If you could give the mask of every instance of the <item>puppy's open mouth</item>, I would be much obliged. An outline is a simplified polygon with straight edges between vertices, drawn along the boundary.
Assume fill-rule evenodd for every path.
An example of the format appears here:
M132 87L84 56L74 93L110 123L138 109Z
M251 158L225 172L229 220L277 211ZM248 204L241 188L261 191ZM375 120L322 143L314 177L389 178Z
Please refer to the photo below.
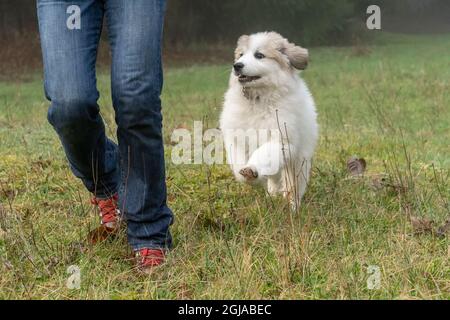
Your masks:
M257 80L261 78L260 76L252 76L242 75L238 75L238 78L239 82L244 83L252 82L253 81Z

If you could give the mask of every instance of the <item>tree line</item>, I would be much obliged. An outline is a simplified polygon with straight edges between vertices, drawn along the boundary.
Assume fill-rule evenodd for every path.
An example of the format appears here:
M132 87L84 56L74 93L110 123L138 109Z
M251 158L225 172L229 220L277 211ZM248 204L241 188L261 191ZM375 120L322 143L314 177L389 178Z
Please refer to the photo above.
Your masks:
M329 45L346 44L356 37L364 38L365 30L366 9L369 4L378 4L382 8L384 21L397 21L385 27L408 30L408 25L417 25L417 17L430 22L442 21L441 24L450 23L450 1L444 0L325 0L319 1L315 0L168 0L168 5L165 28L165 46L184 46L204 44L231 44L241 34L264 30L276 30L289 38L307 45ZM37 34L36 9L36 3L32 0L0 0L0 37L4 39Z

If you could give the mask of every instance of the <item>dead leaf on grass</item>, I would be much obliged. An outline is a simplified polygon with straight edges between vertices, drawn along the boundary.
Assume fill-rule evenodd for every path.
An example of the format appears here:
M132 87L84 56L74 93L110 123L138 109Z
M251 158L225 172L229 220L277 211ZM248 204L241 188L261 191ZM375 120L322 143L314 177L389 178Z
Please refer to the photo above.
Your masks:
M404 194L408 191L406 187L395 182L386 174L380 174L373 176L373 177L371 181L371 187L372 187L377 191L383 190L384 189L388 189L392 191L397 194Z
M364 174L364 173L366 169L366 162L364 158L352 157L347 162L347 168L349 172L352 176L356 176Z
M420 218L412 216L411 215L410 219L414 232L414 234L432 234L434 230L433 229L434 223L436 223L432 220L424 218Z
M376 190L381 190L389 186L389 178L387 175L383 174L376 174L378 175L374 175L371 180L371 186Z
M414 232L414 234L418 235L421 234L431 234L440 237L445 237L450 231L450 218L441 226L437 228L435 226L435 222L436 221L425 218L420 218L411 216L410 219Z
M450 229L450 217L445 223L443 226L439 227L437 231L437 235L440 237L444 237L449 233Z
M94 245L100 242L102 242L113 237L117 235L117 230L115 229L113 230L108 228L103 225L102 225L89 232L88 237L88 243L92 245Z

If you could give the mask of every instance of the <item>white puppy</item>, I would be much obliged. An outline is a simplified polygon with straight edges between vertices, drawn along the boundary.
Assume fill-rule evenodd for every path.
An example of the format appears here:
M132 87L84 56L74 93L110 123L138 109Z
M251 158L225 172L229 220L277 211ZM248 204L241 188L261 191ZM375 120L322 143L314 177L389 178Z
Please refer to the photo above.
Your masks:
M224 107L220 121L220 126L223 134L228 161L238 181L253 183L263 183L270 194L281 194L289 200L293 206L297 208L306 189L310 172L312 159L318 138L318 127L314 101L305 83L299 76L296 70L304 70L308 63L308 50L289 42L276 32L263 32L248 36L244 35L239 38L235 54L235 61L229 83L229 88L225 96Z

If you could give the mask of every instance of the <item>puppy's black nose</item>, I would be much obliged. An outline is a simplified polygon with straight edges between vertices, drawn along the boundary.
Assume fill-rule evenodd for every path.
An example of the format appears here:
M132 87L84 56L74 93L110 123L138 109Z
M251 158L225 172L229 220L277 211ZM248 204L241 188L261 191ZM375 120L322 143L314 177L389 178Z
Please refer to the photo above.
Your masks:
M235 63L233 66L234 70L237 72L241 71L243 69L244 65L245 64L238 62L240 63Z

